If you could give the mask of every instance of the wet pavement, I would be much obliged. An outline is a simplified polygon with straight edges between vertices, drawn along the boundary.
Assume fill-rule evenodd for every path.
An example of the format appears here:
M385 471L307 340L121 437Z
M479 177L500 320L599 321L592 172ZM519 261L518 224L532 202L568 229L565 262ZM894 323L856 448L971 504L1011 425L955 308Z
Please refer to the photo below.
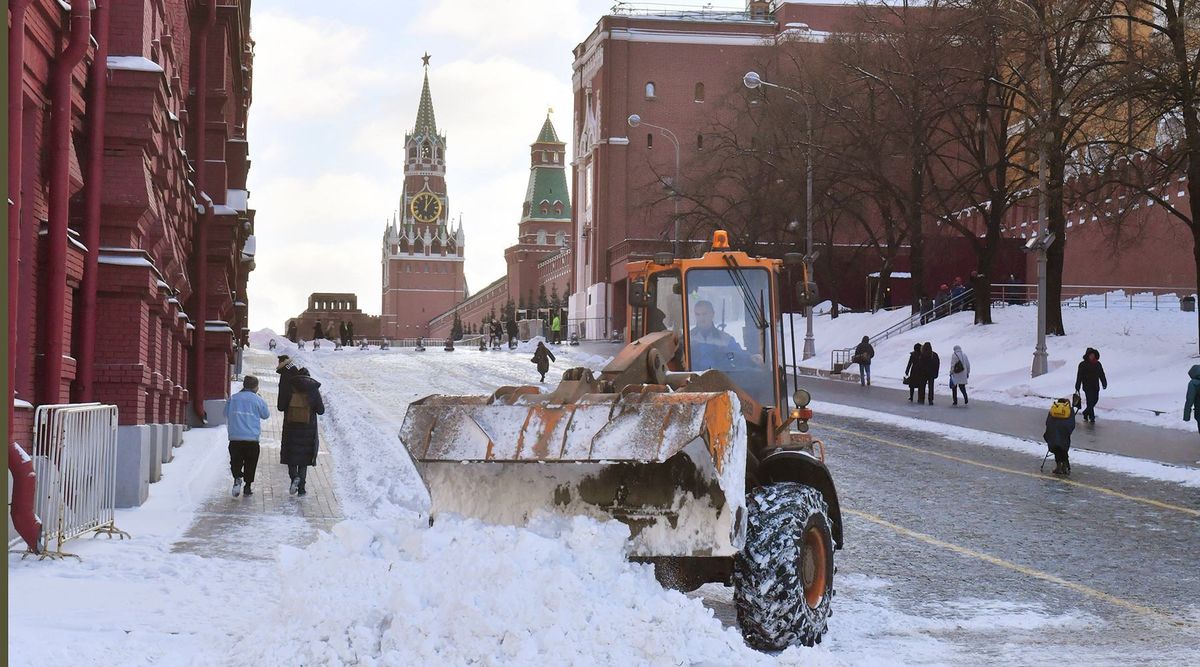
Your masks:
M875 632L932 635L950 644L951 654L931 656L931 662L954 664L1200 664L1200 489L1093 469L1075 462L1070 481L1039 471L1040 459L1018 452L961 444L935 435L857 419L822 416L812 431L827 444L827 461L837 485L845 522L845 548L836 555L839 572L829 637L835 645L845 642L836 609L845 608L852 616L862 604L880 605L896 616ZM727 588L710 586L700 593L727 624L735 622Z

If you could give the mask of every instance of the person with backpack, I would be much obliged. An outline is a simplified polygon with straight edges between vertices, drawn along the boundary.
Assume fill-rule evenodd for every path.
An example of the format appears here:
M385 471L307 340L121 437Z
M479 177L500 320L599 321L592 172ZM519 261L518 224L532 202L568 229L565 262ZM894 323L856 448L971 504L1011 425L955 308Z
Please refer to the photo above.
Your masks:
M243 494L247 496L253 495L252 486L260 453L261 421L270 417L266 402L257 394L259 381L256 376L248 375L243 378L243 387L241 391L232 395L225 405L224 413L227 421L227 432L229 440L230 467L234 480L231 495L236 498Z
M545 383L545 376L549 369L549 365L551 361L556 361L556 358L543 341L539 341L536 349L531 361L536 364L537 371L540 373L540 382Z
M926 403L926 393L928 393L928 405L933 405L934 385L940 371L940 358L933 350L930 342L926 342L922 345L919 363L921 370L919 375L922 382L918 386L918 403Z
M1076 425L1075 416L1076 412L1068 398L1058 398L1053 402L1046 420L1046 428L1043 436L1051 453L1054 455L1056 464L1053 473L1057 475L1070 475L1069 449L1071 444L1071 435Z
M860 386L870 386L871 382L870 366L875 352L869 341L869 337L864 335L861 342L856 346L852 360L859 366Z
M1102 365L1099 361L1100 354L1097 349L1088 347L1078 367L1075 385L1075 392L1079 392L1082 387L1086 400L1086 404L1082 413L1085 422L1095 423L1095 414L1094 409L1098 401L1101 385L1106 391L1107 387L1107 381Z
M307 467L315 466L319 447L317 416L324 414L325 409L319 389L321 384L311 377L307 369L300 368L291 373L286 383L281 379L277 408L284 414L280 454L280 463L287 465L291 482L288 494L306 496L306 486Z
M1200 365L1193 365L1188 374L1190 378L1186 394L1183 421L1191 421L1193 409L1200 401L1200 371ZM1197 409L1196 419L1198 428L1200 430L1200 409Z
M958 406L958 393L961 392L964 405L970 404L967 394L967 384L970 372L970 363L968 358L962 350L961 346L955 345L951 361L950 386L952 397L952 405Z
M914 393L921 382L919 379L920 367L921 345L916 342L910 355L905 369L904 382L909 387L909 402L913 402Z

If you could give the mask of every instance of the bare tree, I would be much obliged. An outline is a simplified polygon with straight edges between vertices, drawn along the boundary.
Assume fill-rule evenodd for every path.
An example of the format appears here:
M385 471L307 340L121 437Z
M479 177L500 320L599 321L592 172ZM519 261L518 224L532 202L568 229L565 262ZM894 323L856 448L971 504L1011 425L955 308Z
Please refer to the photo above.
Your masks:
M1132 194L1131 199L1151 201L1192 233L1198 293L1200 289L1200 0L1145 0L1115 5L1108 26L1113 55L1109 68L1119 82L1113 100L1125 104L1124 133L1112 133L1113 145L1103 153L1108 159L1101 169L1102 179ZM1186 204L1167 195L1176 188L1170 182L1183 175L1189 196Z

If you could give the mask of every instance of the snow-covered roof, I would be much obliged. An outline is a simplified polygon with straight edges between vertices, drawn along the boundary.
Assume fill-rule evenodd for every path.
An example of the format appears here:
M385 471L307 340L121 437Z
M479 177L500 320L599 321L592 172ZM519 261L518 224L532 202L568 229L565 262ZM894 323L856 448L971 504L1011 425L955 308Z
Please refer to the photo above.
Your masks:
M911 279L912 276L910 272L892 272L888 275L892 278L906 278ZM868 274L871 277L880 277L882 273L878 272L875 272Z
M232 328L226 324L223 323L219 325L210 323L206 323L205 330L207 332L234 333Z
M154 268L154 265L145 257L129 255L123 255L101 254L98 259L99 263L104 264L126 266L139 266L149 268Z
M164 72L162 66L142 56L113 56L111 55L107 57L107 69L119 70L153 72L160 73Z
M14 408L21 409L33 409L34 406L29 402L18 398L13 398L13 404Z

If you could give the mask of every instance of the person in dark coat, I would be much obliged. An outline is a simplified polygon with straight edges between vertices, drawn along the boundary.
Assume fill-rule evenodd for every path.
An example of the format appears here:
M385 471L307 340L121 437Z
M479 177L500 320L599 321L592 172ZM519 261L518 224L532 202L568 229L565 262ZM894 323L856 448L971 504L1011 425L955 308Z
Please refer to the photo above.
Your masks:
M532 359L540 375L540 382L545 382L545 376L549 369L549 365L551 361L557 361L552 352L548 349L543 341L539 341Z
M313 333L313 340L316 341L321 339L325 336L323 328L320 321L314 322Z
M354 330L353 321L351 321L346 323L346 335L349 342L348 344L352 345L354 338Z
M922 382L918 387L918 403L924 403L926 399L926 393L928 393L928 404L933 405L934 384L940 372L940 359L937 353L933 350L930 342L925 342L922 347L919 363L921 368L920 377Z
M307 369L300 368L290 375L286 383L281 380L277 407L284 415L280 454L280 463L287 465L291 482L289 494L306 495L307 466L315 466L319 447L317 416L324 414L325 409L319 389L321 384L310 376Z
M934 314L933 319L939 319L949 314L949 305L951 298L951 293L947 284L941 284L939 289L934 298Z
M510 348L514 348L517 344L518 333L518 326L514 317L507 320L506 324L508 339L508 344Z
M864 335L861 342L855 348L853 359L859 365L860 386L870 386L871 382L870 370L871 362L875 352L869 341L869 337Z
M1100 353L1094 348L1088 347L1078 367L1074 391L1079 392L1082 387L1086 399L1086 403L1082 414L1085 421L1095 422L1095 414L1094 409L1098 401L1101 385L1106 391L1107 387L1107 380L1102 366L1099 361Z
M1057 475L1065 475L1070 473L1069 452L1071 441L1071 435L1076 425L1076 412L1069 399L1056 399L1046 420L1046 429L1043 436L1050 450L1054 454L1056 465L1053 473Z
M1188 373L1190 378L1186 394L1183 417L1184 421L1190 421L1192 418L1193 408L1196 408L1200 397L1200 365L1193 365ZM1200 428L1200 409L1196 409L1196 419L1199 430Z
M501 322L497 319L493 319L491 326L492 345L494 349L499 349L503 340L504 331Z
M924 381L920 379L921 366L919 362L921 355L921 344L916 343L909 357L905 370L905 375L906 383L909 388L909 395L908 400L912 403L914 394L918 386L922 386Z

